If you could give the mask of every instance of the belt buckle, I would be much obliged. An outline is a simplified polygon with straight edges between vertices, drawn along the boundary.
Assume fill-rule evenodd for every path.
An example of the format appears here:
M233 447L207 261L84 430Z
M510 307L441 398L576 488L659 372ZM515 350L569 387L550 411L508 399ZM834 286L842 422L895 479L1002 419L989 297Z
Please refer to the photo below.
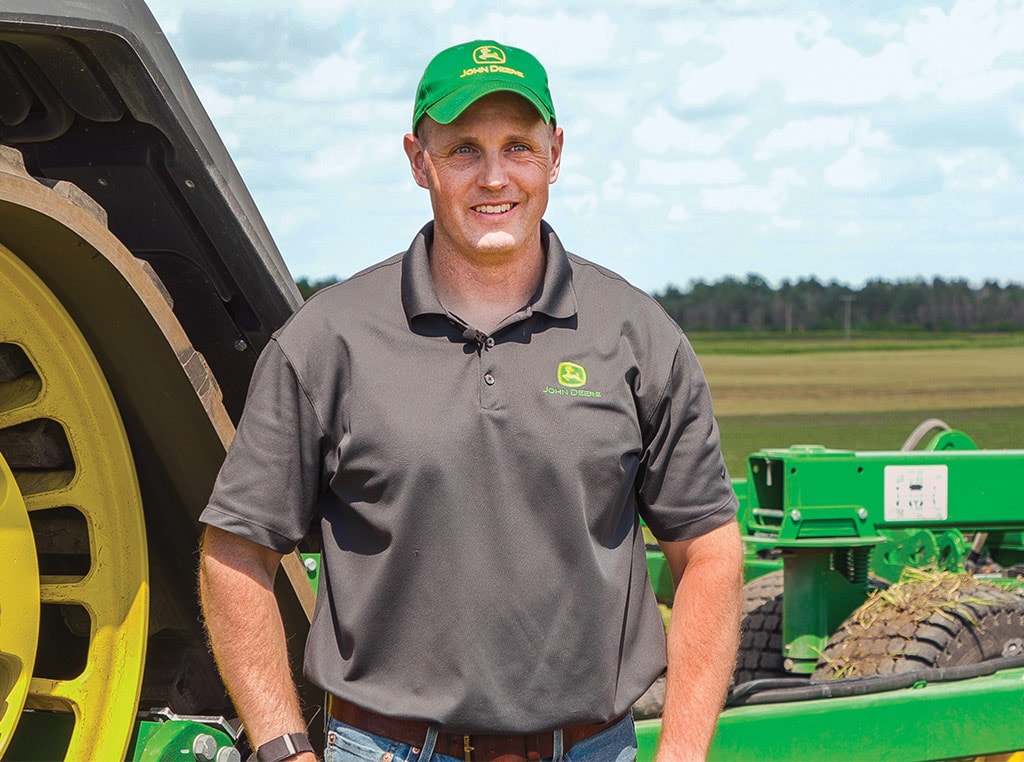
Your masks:
M465 762L472 762L471 757L471 753L475 748L470 743L470 735L463 735L463 749L465 756Z

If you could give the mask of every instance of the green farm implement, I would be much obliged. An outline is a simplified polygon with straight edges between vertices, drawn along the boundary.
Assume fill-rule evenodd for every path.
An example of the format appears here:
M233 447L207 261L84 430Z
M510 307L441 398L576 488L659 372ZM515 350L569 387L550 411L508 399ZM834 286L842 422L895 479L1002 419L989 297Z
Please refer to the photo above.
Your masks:
M922 760L967 758L1024 759L1024 730L1017 718L1024 705L1024 507L1014 487L1024 468L1024 451L979 450L963 432L942 430L921 450L910 449L914 439L942 422L928 422L900 451L855 452L808 446L763 450L748 456L746 479L735 481L747 551L743 633L734 682L711 752L712 759ZM659 552L649 552L649 568L659 599L671 599L671 581ZM653 755L659 721L638 722L646 750Z
M248 750L204 640L194 593L198 520L238 420L255 360L272 333L300 303L299 293L240 177L162 33L141 0L5 0L0 7L0 551L6 562L0 593L0 760L239 760ZM1024 452L977 450L965 435L947 430L920 451L861 453L800 446L751 454L746 479L736 482L748 550L747 610L739 668L711 755L717 759L1005 759L1024 746L1024 626L1018 577L1024 565L1024 509L1014 487L1024 471ZM285 559L277 591L297 664L314 600L319 558L295 553ZM656 593L669 600L671 584L661 554L652 548L648 563ZM638 720L642 759L652 759L660 725L656 717ZM314 716L322 698L307 686L303 698ZM897 615L876 611L880 601L896 605Z

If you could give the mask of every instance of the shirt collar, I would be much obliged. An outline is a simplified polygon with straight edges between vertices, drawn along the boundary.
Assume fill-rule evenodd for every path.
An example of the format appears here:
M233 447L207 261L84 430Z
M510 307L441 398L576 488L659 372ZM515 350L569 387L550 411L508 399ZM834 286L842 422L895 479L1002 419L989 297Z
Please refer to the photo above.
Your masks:
M527 308L527 312L539 312L554 318L567 318L576 314L577 304L573 283L572 270L567 253L553 230L547 223L541 221L541 240L547 254L543 281ZM403 258L402 269L402 302L409 322L420 316L430 314L447 314L438 297L430 275L429 252L433 237L433 222L429 222L419 231Z
M402 301L407 317L410 322L418 316L430 314L447 314L436 293L430 273L428 253L433 237L434 222L429 222L419 231L403 258L402 267Z

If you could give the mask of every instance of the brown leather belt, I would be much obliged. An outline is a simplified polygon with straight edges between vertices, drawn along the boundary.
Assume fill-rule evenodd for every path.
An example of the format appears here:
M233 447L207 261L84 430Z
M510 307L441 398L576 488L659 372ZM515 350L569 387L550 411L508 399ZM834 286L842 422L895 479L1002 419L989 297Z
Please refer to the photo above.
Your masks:
M553 757L553 732L525 735L465 735L440 732L434 749L438 753L463 759L469 762L535 762ZM381 736L415 747L422 747L429 726L422 722L392 718L371 712L336 696L328 695L328 711L338 721L371 734ZM572 726L563 729L563 750L567 752L573 745L614 725L626 716L622 715L608 722Z

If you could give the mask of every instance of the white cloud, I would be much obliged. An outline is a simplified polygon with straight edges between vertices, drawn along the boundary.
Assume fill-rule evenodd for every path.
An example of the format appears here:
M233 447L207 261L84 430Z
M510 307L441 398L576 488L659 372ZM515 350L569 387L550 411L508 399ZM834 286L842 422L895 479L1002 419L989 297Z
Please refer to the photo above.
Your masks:
M882 174L876 163L866 156L862 147L858 145L854 145L847 150L844 155L824 169L824 179L827 184L833 187L846 190L864 190L878 182Z
M792 168L779 168L773 171L767 185L759 186L750 183L719 188L707 188L702 190L700 195L702 206L706 209L718 212L733 212L737 211L776 215L784 206L788 198L790 189L795 186L803 185L807 182L800 172Z
M314 153L310 161L300 169L299 174L304 179L320 181L351 177L362 168L381 165L388 166L396 166L391 160L400 149L391 136L378 134L358 137L350 136L339 142L322 147Z
M672 222L679 223L685 222L689 220L691 216L686 205L682 203L676 203L671 206L667 215L667 219Z
M616 160L609 165L609 173L607 177L601 184L602 195L605 200L614 201L621 199L625 193L624 188L624 182L627 176L627 171L623 162Z
M627 194L626 203L630 209L648 210L656 208L660 208L663 200L661 196L648 192L635 192Z
M778 167L772 171L770 180L772 185L787 191L790 188L796 186L802 186L807 184L807 179L804 173L793 167Z
M287 0L288 3L294 2L296 8L301 15L320 21L332 20L342 16L350 4L345 0Z
M279 233L285 235L293 233L302 229L306 226L321 222L319 214L309 206L283 207L267 222Z
M875 19L868 19L860 26L867 34L884 39L892 39L900 35L904 29L899 23L879 21Z
M892 141L887 134L874 128L867 117L815 117L810 119L795 120L773 130L759 143L754 155L755 159L767 159L783 153L811 151L820 152L830 148L840 148L855 142L864 147L881 148L890 146Z
M707 34L708 25L705 21L686 19L678 20L670 18L657 25L657 34L664 45L671 47L678 47L705 38Z
M647 159L640 159L635 182L641 185L661 185L665 186L688 185L722 185L740 183L745 177L743 170L731 159L676 161L662 161Z
M985 71L966 76L960 77L942 85L937 94L940 101L951 103L966 102L971 103L989 100L996 96L1018 89L1024 84L1024 71Z
M776 215L771 218L770 223L771 227L785 231L794 231L800 229L804 224L804 220L783 217L778 215Z
M770 85L780 88L784 100L791 103L824 102L848 105L874 103L895 95L907 97L919 94L923 88L910 71L910 58L904 44L889 43L875 56L865 56L829 34L831 24L817 12L798 19L743 18L725 21L704 36L720 48L723 55L704 68L685 63L681 70L677 96L684 105L702 106L724 97L746 97L763 86Z
M944 188L953 191L980 192L992 190L1008 182L1011 176L1010 166L1001 156L990 150L976 149L969 149L953 155L940 156L935 160L945 175Z
M905 38L922 76L931 81L943 101L975 101L1017 88L1024 80L1024 75L1019 66L1014 70L1001 69L996 64L1002 55L1024 52L1024 6L1012 7L993 1L962 0L954 5L948 14L935 7L924 8L906 27Z
M303 99L327 101L358 91L361 75L366 65L357 60L335 53L323 59L313 66L311 70L300 76L294 84L294 92Z
M771 214L778 212L782 205L783 199L782 194L770 187L762 187L746 184L724 188L706 189L701 192L701 204L706 209L718 212L731 212L740 211Z
M198 83L194 85L198 96L208 115L214 120L224 119L235 114L244 100L251 106L252 98L246 99L236 96L225 95L218 88L206 83Z
M705 131L684 120L674 117L665 110L663 106L658 105L653 112L644 116L632 130L632 143L642 150L657 154L663 154L670 150L696 154L709 155L719 153L738 131L747 124L747 119L732 119L725 125L716 125L715 131Z
M849 117L815 117L810 119L795 120L771 131L760 142L754 157L758 159L769 159L781 153L807 150L821 151L827 148L846 146L850 141L855 120Z
M589 215L593 214L599 210L602 204L600 197L597 193L588 193L582 194L561 196L559 199L560 204L573 213L577 215Z
M856 50L835 39L823 39L808 51L789 50L781 65L798 67L791 72L773 67L774 74L781 80L786 100L792 103L806 103L818 101L846 105L859 105L877 103L891 97L915 97L925 92L925 87L912 73L908 50L903 44L889 43L875 56L864 56Z
M993 12L995 3L974 1L955 3L948 15L939 7L927 7L920 10L917 18L908 23L905 33L905 39L921 62L921 67L927 76L940 80L990 68L995 58L1001 52L996 26L1007 23L1007 17L999 18Z

